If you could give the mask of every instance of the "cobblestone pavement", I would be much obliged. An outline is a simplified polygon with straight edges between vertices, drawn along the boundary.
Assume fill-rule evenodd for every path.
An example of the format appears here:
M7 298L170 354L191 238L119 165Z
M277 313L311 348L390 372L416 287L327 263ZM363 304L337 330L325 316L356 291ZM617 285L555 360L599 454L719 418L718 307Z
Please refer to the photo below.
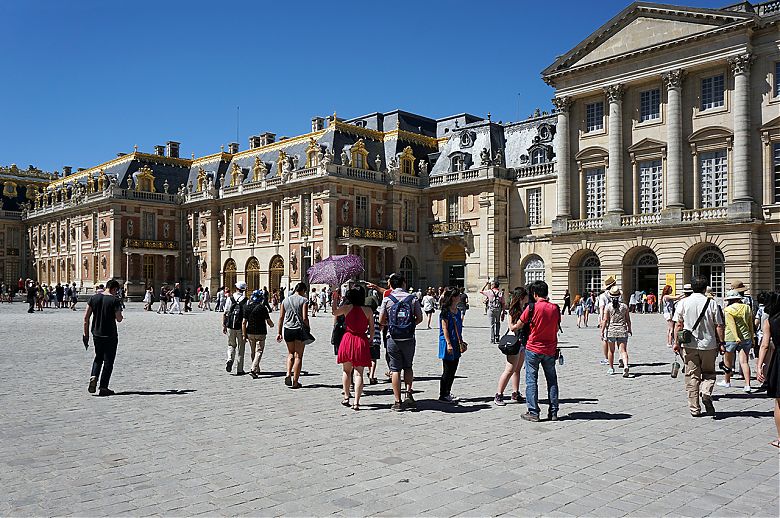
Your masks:
M771 399L717 387L718 420L690 418L681 378L669 378L670 352L663 344L663 324L659 316L635 316L636 335L630 346L633 377L608 376L600 364L595 328L577 330L572 316L564 319L565 366L559 368L562 421L530 423L520 420L525 405L494 406L491 400L504 359L486 340L488 331L483 315L470 311L463 337L472 345L462 360L453 391L464 399L458 407L437 404L439 366L435 331L419 330L416 363L418 412L392 413L390 384L368 385L361 412L340 406L340 372L329 344L330 318L313 318L313 333L320 339L306 350L302 390L291 390L283 385L284 346L269 341L262 363L262 378L228 376L224 368L225 343L218 314L157 315L142 312L139 304L130 304L120 328L120 346L111 386L118 395L103 399L86 393L92 354L80 342L82 312L47 310L43 314L27 315L22 304L0 306L2 341L0 392L0 515L345 515L449 515L736 516L778 516L778 451L767 444L774 436Z

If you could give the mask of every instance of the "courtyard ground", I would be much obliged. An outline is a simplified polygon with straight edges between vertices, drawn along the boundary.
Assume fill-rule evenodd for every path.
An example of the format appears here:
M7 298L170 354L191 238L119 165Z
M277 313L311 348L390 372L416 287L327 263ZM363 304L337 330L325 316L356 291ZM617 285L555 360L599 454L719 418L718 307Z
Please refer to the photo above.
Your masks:
M505 358L488 341L487 323L480 311L469 311L463 335L471 346L463 358L452 390L463 401L457 406L438 404L437 330L419 330L415 369L418 412L391 413L392 394L379 369L380 385L367 386L361 412L340 406L340 373L330 343L330 317L312 318L316 342L306 349L302 390L291 390L283 385L285 348L270 337L261 366L264 372L260 380L225 373L225 343L218 314L197 312L181 316L144 313L140 304L130 304L120 328L120 345L111 386L118 394L106 399L86 393L92 356L81 344L82 312L51 310L29 316L22 304L0 306L3 348L0 354L0 515L323 515L410 515L681 516L778 516L778 451L767 444L775 437L771 399L716 387L718 419L689 417L682 376L669 378L672 355L663 343L664 323L659 315L636 315L631 345L632 377L608 376L601 364L596 329L576 329L573 316L563 318L565 365L559 368L561 421L530 423L520 420L526 405L493 406L492 397Z

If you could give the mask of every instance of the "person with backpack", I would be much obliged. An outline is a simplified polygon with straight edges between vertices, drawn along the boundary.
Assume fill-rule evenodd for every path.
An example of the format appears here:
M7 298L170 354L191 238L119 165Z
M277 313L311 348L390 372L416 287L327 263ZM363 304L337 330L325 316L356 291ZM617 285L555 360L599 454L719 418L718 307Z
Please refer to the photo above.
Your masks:
M238 352L237 367L236 375L241 376L245 374L243 368L244 364L245 346L245 342L242 330L243 315L247 300L245 292L247 286L245 282L241 281L235 284L237 291L227 298L225 305L225 311L223 317L223 334L227 335L228 343L226 369L228 373L232 372L232 368L236 358L236 352Z
M497 280L486 283L480 292L487 300L488 317L491 330L491 344L497 344L500 338L500 328L505 312L505 304L503 294L499 289L499 284Z
M413 362L416 346L415 329L423 320L422 308L416 296L406 291L406 281L401 275L393 274L388 281L392 291L383 298L380 310L380 325L387 327L387 339L386 346L395 401L391 408L392 411L412 410L416 409L416 403L413 397ZM404 376L406 399L401 403L401 372Z
M259 366L264 350L268 327L273 327L274 325L267 310L263 292L262 290L255 290L252 294L249 302L244 309L242 323L242 332L243 340L249 342L251 355L252 366L249 374L256 380L260 372Z
M606 341L608 345L607 359L609 364L608 375L612 375L615 373L614 364L614 354L617 346L619 349L619 353L623 370L623 377L628 379L629 375L628 353L627 350L628 338L632 333L631 322L628 305L620 300L622 293L617 285L613 285L609 290L610 302L605 308L601 328L602 335L606 337Z
M707 277L696 275L691 282L692 294L681 300L678 304L677 312L678 318L675 330L674 352L680 354L685 364L685 379L690 414L694 417L710 416L715 418L715 411L712 395L716 379L715 363L718 353L719 346L724 345L724 318L716 303L704 294L709 281ZM700 399L705 408L705 413L701 412Z

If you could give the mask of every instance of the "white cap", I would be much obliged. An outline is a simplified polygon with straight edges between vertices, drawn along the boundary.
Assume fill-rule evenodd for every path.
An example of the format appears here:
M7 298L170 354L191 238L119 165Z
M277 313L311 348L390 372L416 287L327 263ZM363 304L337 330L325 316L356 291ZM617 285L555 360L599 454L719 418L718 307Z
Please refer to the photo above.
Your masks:
M235 284L235 286L238 290L242 291L246 290L247 286L246 282L240 281Z

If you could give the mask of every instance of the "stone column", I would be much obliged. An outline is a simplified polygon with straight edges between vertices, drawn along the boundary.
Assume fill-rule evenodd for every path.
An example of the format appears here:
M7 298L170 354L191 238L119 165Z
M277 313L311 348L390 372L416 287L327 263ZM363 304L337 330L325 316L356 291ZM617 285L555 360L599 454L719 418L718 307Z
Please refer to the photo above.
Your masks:
M751 179L749 155L750 131L750 95L749 70L753 57L749 52L729 59L730 68L734 76L733 110L734 116L733 173L733 181L734 191L732 197L733 207L730 211L730 216L741 217L750 217L752 213L753 198L751 190Z
M570 143L569 112L572 102L571 98L567 97L559 97L552 100L556 108L557 116L557 126L556 131L558 138L556 147L557 169L557 213L556 220L571 219L571 198Z
M606 178L607 197L606 201L608 214L623 215L623 164L622 101L624 90L622 85L618 84L609 86L604 89L609 105L609 128L608 141L609 163Z
M680 209L684 208L682 185L683 181L683 150L681 89L685 71L681 69L676 69L661 75L667 90L667 115L668 119L667 130L666 196L665 207Z

